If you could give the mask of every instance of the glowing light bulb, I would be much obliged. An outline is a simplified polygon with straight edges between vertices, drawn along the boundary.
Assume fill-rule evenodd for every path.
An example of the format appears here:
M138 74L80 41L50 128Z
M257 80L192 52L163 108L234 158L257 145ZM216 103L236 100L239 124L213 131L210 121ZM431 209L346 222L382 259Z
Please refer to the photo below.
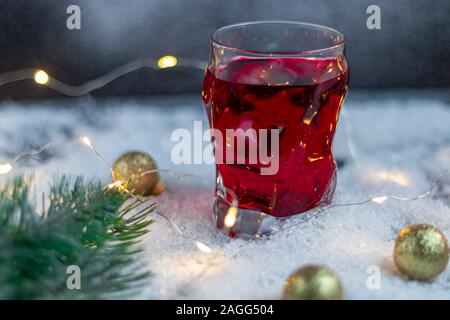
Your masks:
M117 189L121 191L125 189L124 184L123 186L123 181L117 181L112 183L111 183L107 185L106 184L107 189L111 190L112 189Z
M370 200L374 202L380 204L386 201L389 197L387 196L382 196L378 197L375 197Z
M10 172L13 168L11 164L10 163L6 163L4 164L0 164L0 174L6 174Z
M230 207L228 210L226 215L224 221L225 226L229 228L233 227L235 225L237 218L238 211L236 207Z
M168 68L176 66L178 62L176 57L168 55L161 57L157 62L157 66L161 69Z
M87 146L92 149L93 147L93 146L90 140L87 136L82 136L80 139L82 143L86 145Z
M41 70L39 70L34 73L34 81L39 84L43 85L47 84L49 80L49 76L48 75L45 71Z
M211 253L212 251L212 249L204 244L198 241L195 241L197 248L201 251L205 253Z

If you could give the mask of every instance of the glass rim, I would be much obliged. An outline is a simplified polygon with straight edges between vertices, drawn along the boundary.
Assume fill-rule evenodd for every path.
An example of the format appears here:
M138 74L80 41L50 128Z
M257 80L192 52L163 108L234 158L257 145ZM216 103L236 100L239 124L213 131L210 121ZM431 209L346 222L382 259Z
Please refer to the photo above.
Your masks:
M332 28L318 24L288 20L257 20L255 21L242 22L224 26L218 29L211 34L210 39L211 43L220 47L236 51L240 51L254 55L267 56L293 56L317 54L335 50L346 45L346 38L342 33ZM243 48L235 47L222 43L215 38L221 32L230 30L234 28L252 25L257 25L259 24L281 24L303 26L315 29L325 30L335 34L339 37L340 41L336 44L322 48L311 50L307 50L291 52L274 52L258 50L254 50Z

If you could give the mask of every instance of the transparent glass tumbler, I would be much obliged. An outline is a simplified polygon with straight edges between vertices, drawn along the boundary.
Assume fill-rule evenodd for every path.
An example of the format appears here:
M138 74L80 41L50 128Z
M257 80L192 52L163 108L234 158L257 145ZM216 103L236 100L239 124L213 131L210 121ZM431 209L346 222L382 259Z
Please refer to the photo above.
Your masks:
M229 235L244 238L257 238L269 233L277 219L301 213L331 201L336 183L336 164L332 152L332 144L340 110L348 88L348 69L345 54L345 40L342 34L330 28L312 24L283 21L262 21L232 25L219 29L212 35L210 59L206 70L202 93L203 103L211 126L217 177L213 216L217 227L225 229Z

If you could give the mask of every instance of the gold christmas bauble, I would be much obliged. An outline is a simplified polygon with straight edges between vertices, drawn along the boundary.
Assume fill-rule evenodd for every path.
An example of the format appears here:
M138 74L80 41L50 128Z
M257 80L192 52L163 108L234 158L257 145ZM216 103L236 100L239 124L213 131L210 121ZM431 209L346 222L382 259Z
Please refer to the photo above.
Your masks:
M338 300L342 299L342 287L340 281L335 273L326 267L314 265L310 265L300 268L288 277L285 283L283 295L283 299L288 300Z
M412 279L419 280L430 280L437 276L446 268L449 258L449 254L448 241L442 232L434 226L426 224L416 224L403 229L399 234L395 242L394 251L393 255L395 264L400 272Z
M160 176L158 172L144 174L145 172L157 169L156 162L148 154L141 152L129 152L119 157L114 163L113 167L114 181L128 182L127 189L131 190L136 195L144 195L144 196L161 194L164 190L164 185L160 179Z

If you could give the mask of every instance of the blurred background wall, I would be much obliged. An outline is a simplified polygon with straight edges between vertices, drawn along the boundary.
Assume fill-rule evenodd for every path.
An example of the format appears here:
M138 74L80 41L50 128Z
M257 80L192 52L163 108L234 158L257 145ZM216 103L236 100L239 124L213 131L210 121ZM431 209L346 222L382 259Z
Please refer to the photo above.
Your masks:
M219 27L229 24L251 20L274 19L296 20L321 24L332 27L342 32L348 39L347 53L351 72L351 86L355 88L450 87L450 0L359 0L355 1L339 0L148 0L2 0L0 10L0 73L26 67L40 67L56 77L70 84L80 84L131 60L142 57L158 57L166 54L203 59L208 59L210 34ZM199 92L203 76L203 71L178 68L156 71L147 69L134 72L95 92L94 95L137 95ZM58 96L47 88L33 86L30 80L0 87L0 98L25 98ZM371 3L381 6L381 30L370 30L366 28L367 8ZM66 26L67 8L71 3L81 7L81 30L68 30Z

